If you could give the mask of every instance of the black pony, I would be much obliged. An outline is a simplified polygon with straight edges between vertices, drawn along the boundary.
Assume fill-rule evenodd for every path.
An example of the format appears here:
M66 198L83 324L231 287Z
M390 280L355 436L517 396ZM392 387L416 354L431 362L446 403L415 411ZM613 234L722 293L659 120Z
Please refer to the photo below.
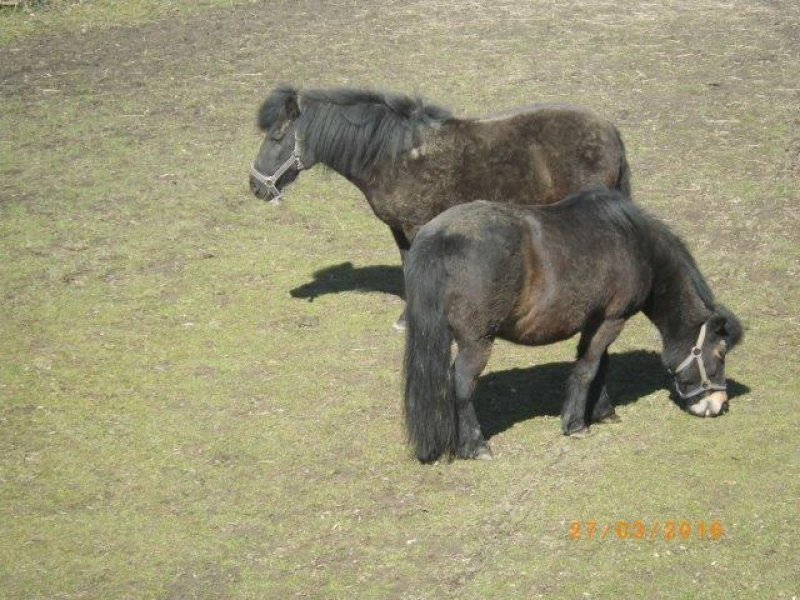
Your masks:
M258 197L276 200L301 171L322 163L348 179L362 191L377 217L390 227L403 259L419 227L453 205L480 199L527 205L549 204L589 185L603 185L630 194L629 171L622 140L614 125L579 107L544 105L521 108L502 116L484 119L454 119L450 111L407 96L348 89L299 91L291 87L279 87L270 94L259 111L258 124L266 134L250 174L250 187Z
M527 345L545 345L580 334L576 364L568 380L567 396L562 409L562 430L567 435L587 433L589 423L616 416L605 386L609 345L617 338L626 320L641 310L660 330L664 346L662 361L674 376L676 387L689 412L699 416L716 416L728 409L723 357L742 337L742 326L727 309L718 305L682 240L617 192L595 189L579 192L556 204L542 207L518 207L482 201L452 207L420 229L406 260L405 278L407 297L407 335L405 353L405 418L409 439L419 460L426 463L454 453L463 458L491 458L470 400L496 337ZM450 351L453 339L459 348L453 362Z

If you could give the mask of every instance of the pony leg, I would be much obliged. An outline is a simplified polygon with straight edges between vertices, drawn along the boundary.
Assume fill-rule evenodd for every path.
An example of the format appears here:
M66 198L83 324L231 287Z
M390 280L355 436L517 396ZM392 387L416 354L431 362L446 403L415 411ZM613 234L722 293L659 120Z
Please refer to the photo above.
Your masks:
M578 348L578 359L568 379L567 392L567 397L562 409L562 430L565 435L585 434L589 431L585 418L588 398L591 386L595 379L608 346L614 341L621 331L624 325L624 320L603 321L598 327L586 330L582 333ZM604 372L600 382L601 388L604 381Z
M608 368L609 358L608 352L606 348L601 358L596 375L590 387L587 399L586 418L586 422L597 423L602 421L615 422L619 422L619 417L616 415L614 407L611 403L606 386L606 376Z
M394 228L390 228L401 256L401 266L404 271L406 260L406 255L410 247L410 243L404 232L402 230ZM401 331L405 330L406 324L406 319L405 308L393 326L396 330Z
M453 368L457 421L457 432L458 438L457 453L460 458L469 459L492 459L492 453L482 434L472 400L479 376L485 367L491 351L491 343L485 343L459 344L459 350L454 362Z

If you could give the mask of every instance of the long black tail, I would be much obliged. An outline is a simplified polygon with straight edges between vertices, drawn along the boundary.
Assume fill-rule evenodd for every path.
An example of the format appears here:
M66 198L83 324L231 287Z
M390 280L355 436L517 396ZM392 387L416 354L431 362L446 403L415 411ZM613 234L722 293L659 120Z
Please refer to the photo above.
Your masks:
M615 126L614 128L622 151L619 172L616 189L622 192L626 197L631 198L631 176L630 167L627 159L625 146L621 134Z
M419 460L425 463L432 462L444 455L450 455L455 451L457 439L455 401L451 370L451 347L453 336L445 314L443 299L446 275L444 262L449 252L447 235L422 239L417 237L405 264L406 314L406 341L404 361L404 398L405 418L408 440Z

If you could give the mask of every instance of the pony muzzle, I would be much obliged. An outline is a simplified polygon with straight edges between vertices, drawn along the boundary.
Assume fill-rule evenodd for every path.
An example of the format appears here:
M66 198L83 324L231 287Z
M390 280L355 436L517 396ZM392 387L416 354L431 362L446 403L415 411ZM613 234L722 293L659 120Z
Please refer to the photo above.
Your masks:
M727 392L723 391L713 391L694 402L686 406L687 411L696 416L703 417L716 417L728 411L728 399Z
M306 168L302 160L299 140L295 135L295 145L291 155L278 168L272 175L266 175L256 168L255 162L250 166L250 188L257 197L264 199L268 199L270 204L278 204L283 197L283 193L277 186L279 180L294 167L295 171L284 185L290 183L296 178L298 173Z
M250 170L250 176L249 181L251 190L256 197L266 200L271 204L279 204L283 194L276 186L275 178L266 176L259 172L253 164Z

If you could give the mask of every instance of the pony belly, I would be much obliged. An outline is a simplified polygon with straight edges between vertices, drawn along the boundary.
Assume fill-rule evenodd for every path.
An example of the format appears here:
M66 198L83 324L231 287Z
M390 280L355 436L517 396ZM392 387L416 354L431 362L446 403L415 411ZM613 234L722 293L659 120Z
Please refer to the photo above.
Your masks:
M580 331L585 322L585 315L582 310L576 310L571 304L569 297L561 297L552 277L548 276L541 267L540 257L541 253L534 252L529 244L530 251L525 258L525 274L516 306L501 329L503 338L518 344L534 346L551 344L568 338Z
M541 313L531 312L522 317L506 323L501 329L498 337L518 344L532 346L546 345L562 341L571 337L581 329L580 325L573 323L571 319L565 319L560 315L549 312Z

